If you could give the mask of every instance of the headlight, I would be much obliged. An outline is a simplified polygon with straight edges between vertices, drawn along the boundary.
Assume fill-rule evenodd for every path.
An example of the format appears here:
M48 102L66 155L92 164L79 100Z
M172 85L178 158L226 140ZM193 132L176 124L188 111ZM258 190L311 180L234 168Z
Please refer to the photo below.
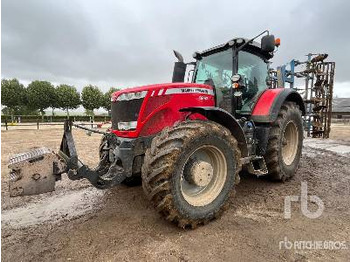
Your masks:
M147 93L147 91L142 91L140 92L128 93L124 93L119 96L116 101L127 101L136 99L140 99L145 97Z
M129 122L118 122L118 129L121 130L129 130L136 129L137 123L137 121L133 121Z

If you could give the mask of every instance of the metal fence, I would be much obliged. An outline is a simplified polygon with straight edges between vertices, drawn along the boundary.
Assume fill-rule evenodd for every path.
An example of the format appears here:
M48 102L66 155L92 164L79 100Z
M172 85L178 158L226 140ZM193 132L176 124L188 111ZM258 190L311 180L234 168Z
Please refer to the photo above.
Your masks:
M5 122L1 124L2 129L9 130L31 129L35 129L39 130L40 128L47 127L62 126L63 129L64 122L40 122L40 121L28 123L23 123L9 122L5 121ZM92 121L90 122L83 122L78 124L81 126L86 126L92 128L90 129L97 128L101 128L103 124L108 124L109 122L108 121L104 122L96 122Z
M45 127L63 126L64 122L67 118L67 116L49 116L27 115L16 115L12 116L6 115L1 115L1 124L2 130L21 129L39 129ZM98 115L93 117L91 116L73 116L69 117L73 122L78 123L83 126L88 126L91 128L97 127L101 127L105 123L109 123L111 117Z
M64 122L67 118L67 116L63 115L48 116L44 115L45 116L35 115L1 115L1 123L6 123L4 122L13 123L27 123L46 122L50 123L53 122ZM105 122L110 120L110 116L104 115L97 115L93 117L92 116L78 115L68 117L75 122L91 122L92 118L96 122Z

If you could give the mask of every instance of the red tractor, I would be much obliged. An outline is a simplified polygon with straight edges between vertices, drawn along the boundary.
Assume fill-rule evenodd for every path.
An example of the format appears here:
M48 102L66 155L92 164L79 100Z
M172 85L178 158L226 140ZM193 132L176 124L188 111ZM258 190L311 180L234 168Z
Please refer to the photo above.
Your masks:
M230 196L240 180L239 173L243 167L250 173L260 176L267 176L273 180L284 181L290 178L295 174L301 155L303 136L303 123L302 116L305 112L303 100L299 94L292 89L282 88L272 88L269 76L269 61L280 42L266 31L252 39L236 38L224 44L193 54L195 61L186 64L180 54L174 51L178 61L174 66L173 83L145 86L121 90L113 94L111 98L112 128L108 133L104 133L100 147L100 164L94 169L90 169L78 159L71 130L73 126L81 127L67 120L59 155L50 168L56 180L65 172L73 180L86 178L97 188L105 189L122 183L129 184L142 180L142 185L145 193L160 214L168 220L184 228L194 228L219 216L224 210ZM49 189L40 189L40 185L31 187L32 192L14 185L18 194L40 193ZM43 152L33 153L11 162L14 164L32 159L38 159ZM185 83L186 67L193 66L191 83ZM12 177L20 173L21 169L12 168ZM265 33L260 43L253 41Z

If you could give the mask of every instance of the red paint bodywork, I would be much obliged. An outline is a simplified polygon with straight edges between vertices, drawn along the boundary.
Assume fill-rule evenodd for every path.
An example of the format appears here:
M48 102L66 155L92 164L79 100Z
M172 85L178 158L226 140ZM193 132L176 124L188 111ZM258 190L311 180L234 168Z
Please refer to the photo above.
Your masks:
M180 109L188 107L206 107L215 106L215 100L214 95L201 93L189 93L185 92L180 94L166 94L167 90L174 89L198 88L213 91L212 87L208 85L192 83L171 83L167 84L160 84L131 88L125 89L115 92L112 96L112 101L115 101L121 94L148 91L143 101L138 117L136 129L128 131L112 130L113 133L120 137L133 138L141 136L149 136L155 134L179 121L183 121L187 118L192 119L200 119L205 120L206 118L200 114L185 112L180 112ZM255 105L251 116L263 117L271 114L271 109L275 100L284 88L279 88L275 89L268 89L263 92Z
M285 88L278 88L274 89L269 89L265 90L259 98L253 109L252 113L252 117L255 116L269 116L270 114L270 109L271 109L274 102L277 97L281 92Z
M197 106L215 106L215 100L214 95L202 93L186 93L186 92L179 94L165 94L167 90L172 89L185 88L197 88L206 89L212 92L213 90L211 86L201 84L189 83L171 83L167 84L159 84L125 89L115 92L112 96L112 101L115 101L121 94L145 91L147 91L147 93L142 104L138 117L136 129L128 131L112 130L113 133L120 137L135 138L141 136L147 136L155 134L179 121L184 121L188 115L190 119L204 119L206 118L199 114L193 114L189 116L189 112L180 112L179 110L183 108Z

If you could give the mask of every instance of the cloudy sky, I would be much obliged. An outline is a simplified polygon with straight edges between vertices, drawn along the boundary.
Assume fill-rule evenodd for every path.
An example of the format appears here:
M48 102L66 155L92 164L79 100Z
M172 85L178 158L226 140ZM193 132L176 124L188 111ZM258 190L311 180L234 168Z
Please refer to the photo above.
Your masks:
M280 0L272 1L215 1L211 0L191 1L127 1L105 0L101 1L73 0L2 0L2 41L2 69L1 78L17 78L26 84L35 79L47 80L57 84L63 83L76 85L80 91L85 84L96 84L105 91L111 86L123 88L138 85L171 81L173 63L175 59L171 49L179 50L189 62L193 51L202 50L227 41L236 36L251 37L266 29L281 38L281 45L273 60L275 65L282 64L294 58L301 60L305 59L305 55L310 52L329 53L330 59L336 62L336 79L335 92L337 96L350 97L350 38L349 23L350 1L284 1Z

